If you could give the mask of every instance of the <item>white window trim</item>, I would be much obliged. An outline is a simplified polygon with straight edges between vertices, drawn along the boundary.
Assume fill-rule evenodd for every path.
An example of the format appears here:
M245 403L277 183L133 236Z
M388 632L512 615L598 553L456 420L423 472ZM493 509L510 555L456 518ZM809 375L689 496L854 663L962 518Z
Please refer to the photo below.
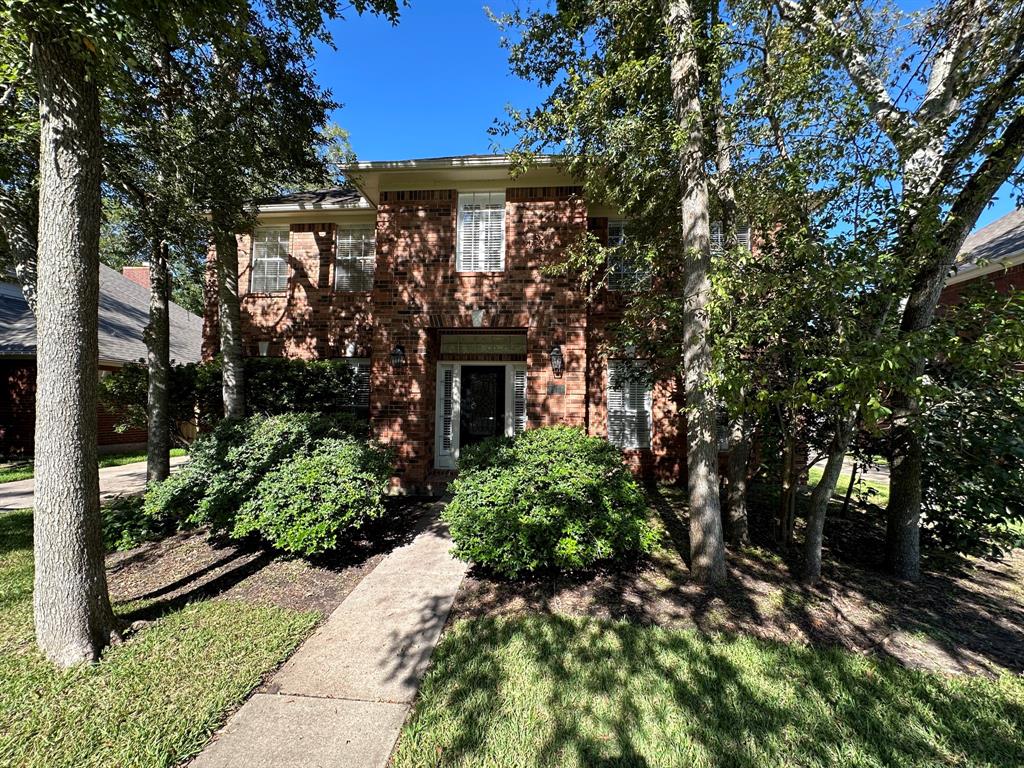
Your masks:
M504 190L494 190L492 191L462 192L458 193L456 232L456 271L466 273L487 273L504 272L506 267L506 194ZM500 199L500 240L498 258L498 267L494 269L471 268L475 266L482 266L486 259L486 253L473 254L468 252L470 245L470 239L466 231L463 213L466 205L480 205L497 206ZM481 241L479 235L473 244L480 245ZM475 259L477 264L467 263L467 259Z
M646 384L644 393L643 415L646 419L646 430L645 435L640 435L639 430L641 413L635 407L631 409L624 407L613 410L611 394L613 390L614 371L617 366L627 361L619 359L611 359L606 366L606 385L607 439L614 445L624 450L650 449L653 429L652 417L653 405L653 384ZM616 439L612 427L612 419L617 416L632 420L631 434L624 434L621 439ZM628 382L626 386L645 386L638 382Z
M289 258L290 250L290 226L270 226L256 228L253 232L250 244L250 266L249 293L282 293L287 291L291 275L291 267ZM280 287L269 288L266 281L267 274L261 275L264 281L262 289L254 287L254 282L257 277L257 264L272 261L282 261L284 268L284 284ZM265 250L261 257L258 253L258 247L261 233L267 234L271 232L285 233L285 242L284 253L280 255L268 256ZM276 244L280 247L280 238Z
M337 227L335 239L334 291L347 293L372 291L376 261L376 251L375 226L371 224L363 225L341 225ZM372 253L368 255L364 254L357 256L342 256L341 239L345 232L353 233L357 232L370 234L370 241L372 245ZM356 288L339 286L339 281L342 274L341 268L343 263L348 264L350 269L359 270L360 277L365 280L368 278L368 287L360 287Z
M609 290L620 292L635 291L643 286L645 280L650 277L646 270L634 262L628 264L616 256L616 250L626 243L625 229L629 220L622 218L609 218L607 246L609 250L608 257L608 265L607 286ZM613 243L612 230L618 228L618 235Z
M460 455L460 437L459 433L461 416L460 400L461 394L461 374L464 367L478 366L495 367L501 366L505 368L505 416L504 435L510 437L524 430L528 422L529 378L525 362L487 361L446 361L437 363L436 380L435 424L435 453L434 465L436 469L455 469ZM444 412L444 375L449 369L452 373L451 420L451 451L444 450L443 416ZM523 408L517 424L515 409L516 404L515 389L517 374L521 376L523 384Z

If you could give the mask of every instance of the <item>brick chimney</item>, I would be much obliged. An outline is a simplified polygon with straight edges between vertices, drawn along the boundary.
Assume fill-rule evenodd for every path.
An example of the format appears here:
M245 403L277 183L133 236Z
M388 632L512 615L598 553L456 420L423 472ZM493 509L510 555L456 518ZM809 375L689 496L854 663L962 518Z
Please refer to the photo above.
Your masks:
M149 266L126 266L122 268L122 275L137 284L148 290L150 286Z

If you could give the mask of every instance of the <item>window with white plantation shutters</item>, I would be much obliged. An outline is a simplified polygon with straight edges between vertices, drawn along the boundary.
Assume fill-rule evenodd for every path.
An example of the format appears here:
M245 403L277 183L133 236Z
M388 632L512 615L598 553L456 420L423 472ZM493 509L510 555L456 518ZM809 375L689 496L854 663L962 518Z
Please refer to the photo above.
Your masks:
M505 194L501 192L459 193L457 244L457 271L484 272L505 271Z
M356 412L368 411L370 390L370 361L366 359L356 359L350 358L345 361L352 369L352 389L350 397L345 398Z
M619 360L608 362L607 410L608 414L608 440L619 448L629 449L650 448L652 398L650 385L643 373L643 368L638 368L636 362Z
M288 258L289 244L289 229L285 227L259 228L254 232L252 240L252 258L250 278L250 292L279 292L287 289L289 270Z
M711 222L711 249L713 253L720 253L724 252L725 244L725 237L721 222ZM736 235L737 245L748 251L751 251L751 231L749 226L736 226Z
M526 372L525 368L515 368L513 371L513 430L516 435L526 430Z
M337 233L335 283L335 291L372 291L375 267L375 229L371 226L355 228L339 228Z

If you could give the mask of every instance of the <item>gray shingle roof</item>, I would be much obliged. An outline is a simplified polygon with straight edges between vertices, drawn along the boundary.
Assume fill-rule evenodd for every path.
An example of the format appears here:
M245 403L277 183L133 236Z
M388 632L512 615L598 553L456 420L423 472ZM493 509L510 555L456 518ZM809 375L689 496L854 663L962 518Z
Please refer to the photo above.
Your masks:
M1017 209L970 235L965 242L958 256L958 262L962 264L972 264L982 259L989 261L1007 257L1024 250L1024 209Z
M146 354L143 332L148 321L149 291L101 263L100 267L99 326L99 355L102 362L121 363L144 359ZM35 319L16 284L0 283L0 356L35 354ZM178 362L198 362L201 357L203 319L172 302L170 308L171 358Z
M298 192L257 199L254 203L259 207L281 205L291 205L307 208L358 206L362 197L356 189L349 187L339 187L320 190Z

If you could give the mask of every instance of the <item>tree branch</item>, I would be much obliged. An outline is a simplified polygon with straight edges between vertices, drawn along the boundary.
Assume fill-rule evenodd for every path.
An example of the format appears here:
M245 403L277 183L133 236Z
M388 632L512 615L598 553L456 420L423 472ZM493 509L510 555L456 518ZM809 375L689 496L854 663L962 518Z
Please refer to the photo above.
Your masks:
M896 104L884 82L873 69L867 57L850 43L840 24L825 15L820 5L812 1L803 3L793 0L776 0L776 5L781 17L812 32L816 29L826 32L830 40L834 55L847 72L857 89L865 100L870 113L879 126L897 146L903 146L908 136L915 132L918 127L913 115ZM840 21L846 19L845 14L840 16Z

